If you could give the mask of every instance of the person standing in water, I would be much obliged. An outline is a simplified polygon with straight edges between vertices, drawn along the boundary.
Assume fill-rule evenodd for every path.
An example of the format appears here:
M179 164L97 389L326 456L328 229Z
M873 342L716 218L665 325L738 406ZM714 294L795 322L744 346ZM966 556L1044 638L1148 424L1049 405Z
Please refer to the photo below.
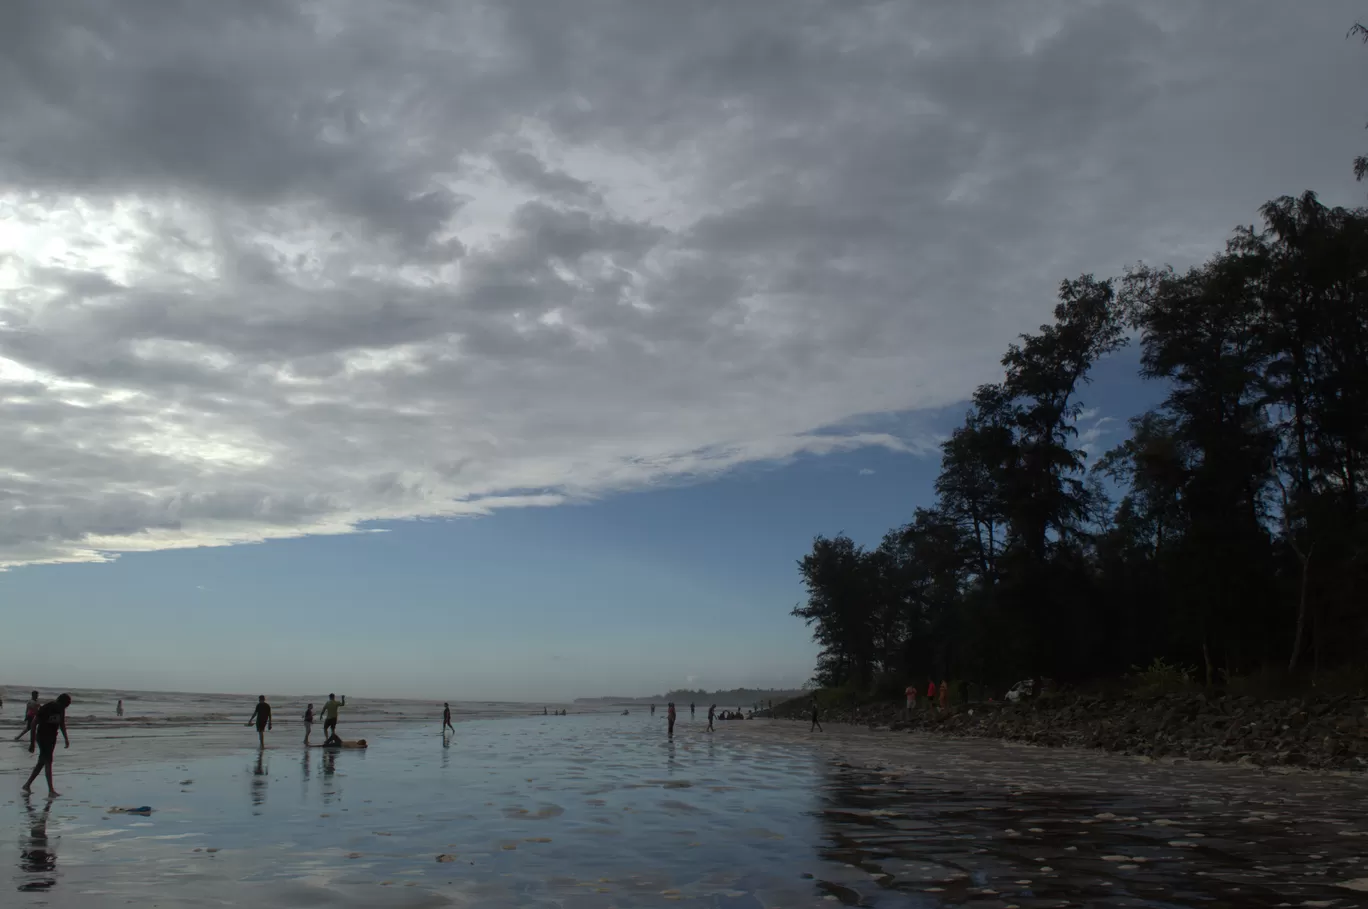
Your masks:
M255 722L259 736L260 748L265 749L264 734L266 730L272 728L271 713L271 708L264 695L260 695L253 713L245 725L250 726Z
M314 720L314 707L313 703L309 703L303 716L303 722L305 729L304 743L307 747L310 743L311 730Z
M26 734L30 735L30 743L32 746L33 740L32 733L35 718L41 706L39 699L39 692L35 690L31 692L30 700L26 704L24 725L20 732L14 739L14 741L20 741Z
M69 694L63 693L54 701L41 707L36 713L31 727L33 731L29 749L31 753L37 748L39 755L38 761L28 779L21 789L25 792L29 792L34 781L41 772L45 772L50 798L61 795L54 788L52 767L57 737L59 730L64 740L64 747L69 748L69 738L65 724L65 711L72 701Z
M121 717L124 715L124 710L123 703L122 699L119 699L117 704L116 711L116 716Z
M322 708L323 716L323 729L325 736L325 742L328 738L330 730L335 736L338 717L338 710L345 705L345 697L340 703L334 694L330 693L327 701Z
M716 705L714 704L709 707L708 714L708 722L707 731L714 731L714 726L713 726L716 709Z
M668 705L667 717L668 729L668 737L672 738L674 726L676 721L676 709L673 702L669 702Z
M446 729L450 728L454 735L455 729L451 722L451 710L448 702L444 702L443 724L442 733L445 734Z

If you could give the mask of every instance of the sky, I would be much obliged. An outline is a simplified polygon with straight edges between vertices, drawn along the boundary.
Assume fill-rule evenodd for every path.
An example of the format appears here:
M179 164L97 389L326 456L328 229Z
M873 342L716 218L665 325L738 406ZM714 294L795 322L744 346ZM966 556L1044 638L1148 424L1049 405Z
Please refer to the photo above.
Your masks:
M1270 197L1314 189L1330 204L1361 203L1349 162L1368 147L1368 50L1344 35L1364 9L1353 2L938 2L647 0L341 0L239 4L16 0L0 5L0 521L0 683L527 700L661 692L673 687L796 686L809 676L816 650L790 610L803 596L795 565L815 535L845 531L868 544L930 501L939 441L961 418L973 387L996 378L1006 344L1048 319L1058 281L1086 272L1113 276L1135 261L1189 265L1211 254ZM1085 440L1100 453L1161 393L1135 378L1133 349L1104 364L1086 395Z

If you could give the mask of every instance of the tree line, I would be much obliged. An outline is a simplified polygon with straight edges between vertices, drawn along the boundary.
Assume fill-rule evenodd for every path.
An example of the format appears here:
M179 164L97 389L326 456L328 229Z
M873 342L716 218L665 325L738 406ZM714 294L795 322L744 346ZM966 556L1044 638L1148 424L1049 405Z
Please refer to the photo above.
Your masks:
M869 549L843 535L818 537L799 564L808 599L792 611L810 626L821 649L813 680L823 685L898 690L909 681L949 677L1000 686L1025 678L1077 681L1114 676L1157 659L1192 669L1205 682L1271 668L1292 675L1363 663L1368 646L1368 209L1330 207L1310 192L1274 199L1260 208L1261 224L1238 227L1222 252L1186 271L1142 264L1111 280L1087 275L1061 283L1052 322L1011 345L1002 359L1002 379L976 389L964 421L943 444L934 501ZM1132 342L1140 347L1140 376L1168 391L1161 405L1130 420L1126 439L1093 461L1078 442L1081 395L1096 364ZM1356 176L1368 176L1368 162L1358 159Z

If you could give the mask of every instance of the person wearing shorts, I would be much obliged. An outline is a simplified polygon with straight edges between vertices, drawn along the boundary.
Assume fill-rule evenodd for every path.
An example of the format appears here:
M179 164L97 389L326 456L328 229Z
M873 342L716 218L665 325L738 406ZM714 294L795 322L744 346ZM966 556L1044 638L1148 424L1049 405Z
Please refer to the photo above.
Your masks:
M273 727L271 715L271 708L264 695L260 695L253 713L245 725L251 726L255 722L259 737L260 748L265 749L264 734L267 729Z
M41 706L38 691L32 691L30 700L26 703L24 725L21 731L14 739L14 741L20 741L26 734L30 736L30 745L33 741L32 735L34 719Z
M330 693L327 701L322 708L324 722L323 729L325 736L325 742L329 737L329 733L336 734L336 730L339 709L345 705L345 699L339 702L334 694Z
M64 693L54 701L38 709L33 722L30 746L30 752L38 751L38 761L27 781L22 788L25 793L31 791L31 785L41 772L45 772L50 798L60 795L54 787L52 766L57 738L59 730L64 740L64 747L68 749L70 744L65 723L65 711L72 701L70 695Z

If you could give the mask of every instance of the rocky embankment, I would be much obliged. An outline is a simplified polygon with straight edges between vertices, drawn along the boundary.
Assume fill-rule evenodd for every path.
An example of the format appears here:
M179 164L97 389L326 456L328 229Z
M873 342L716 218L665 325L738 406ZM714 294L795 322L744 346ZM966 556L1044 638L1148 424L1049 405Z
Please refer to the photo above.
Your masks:
M1048 746L1090 748L1150 757L1233 762L1263 766L1295 766L1327 770L1368 770L1368 697L1342 696L1306 699L1268 700L1197 693L1143 698L1107 698L1092 696L1057 696L1020 704L981 704L952 708L948 713L918 709L909 722L900 704L877 703L823 711L822 722L850 723L891 731L923 731L970 737L988 737ZM778 705L772 714L780 718L806 719L810 710L807 701L797 700Z

